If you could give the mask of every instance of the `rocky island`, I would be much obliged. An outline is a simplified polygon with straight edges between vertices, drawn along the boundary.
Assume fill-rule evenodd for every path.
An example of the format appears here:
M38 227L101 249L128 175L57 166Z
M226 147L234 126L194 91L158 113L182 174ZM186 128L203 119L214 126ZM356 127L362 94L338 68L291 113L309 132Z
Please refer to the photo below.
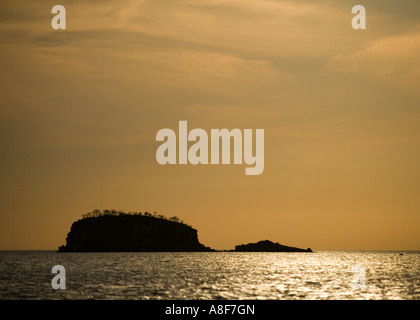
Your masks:
M95 212L87 214L81 219L73 223L66 239L66 245L60 246L58 252L175 252L212 251L212 249L201 244L198 240L197 230L181 222L175 217L167 219L161 216L154 216L148 213L142 214L137 213L133 214L128 214L121 212L116 212L105 210L108 212Z
M310 248L306 249L302 249L293 247L286 246L267 240L263 240L265 241L260 241L256 243L251 243L247 244L239 245L235 247L235 251L240 252L313 252Z
M59 247L57 252L200 252L217 251L199 243L197 230L186 224L176 217L167 218L162 215L134 212L126 213L122 211L110 210L95 210L86 214L80 219L73 223L66 239L66 244ZM311 248L303 249L286 246L267 240L254 243L237 245L234 250L222 250L232 252L312 252Z

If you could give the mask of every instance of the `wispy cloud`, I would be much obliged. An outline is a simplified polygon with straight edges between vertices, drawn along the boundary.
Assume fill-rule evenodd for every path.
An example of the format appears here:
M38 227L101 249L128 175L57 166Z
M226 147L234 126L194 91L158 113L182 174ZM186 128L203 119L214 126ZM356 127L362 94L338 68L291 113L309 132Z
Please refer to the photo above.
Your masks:
M346 54L337 55L329 61L328 67L334 70L351 73L359 73L370 76L381 82L393 85L397 85L413 89L418 87L420 80L420 33L413 33L411 34L406 34L394 37L382 38L371 43L359 50Z

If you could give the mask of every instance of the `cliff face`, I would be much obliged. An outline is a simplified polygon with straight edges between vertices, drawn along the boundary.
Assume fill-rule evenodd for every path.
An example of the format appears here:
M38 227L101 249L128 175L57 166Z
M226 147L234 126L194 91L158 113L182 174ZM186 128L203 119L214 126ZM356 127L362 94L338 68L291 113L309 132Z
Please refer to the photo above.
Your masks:
M310 248L306 249L307 250L293 247L286 246L266 240L264 241L260 241L257 243L251 243L244 245L239 245L235 247L235 251L242 252L313 252Z
M196 230L184 224L157 218L146 216L137 216L124 215L120 216L103 216L91 218L85 218L74 222L67 237L65 246L60 246L58 252L133 252L137 251L142 252L146 251L150 252L163 251L211 251L211 249L199 243Z

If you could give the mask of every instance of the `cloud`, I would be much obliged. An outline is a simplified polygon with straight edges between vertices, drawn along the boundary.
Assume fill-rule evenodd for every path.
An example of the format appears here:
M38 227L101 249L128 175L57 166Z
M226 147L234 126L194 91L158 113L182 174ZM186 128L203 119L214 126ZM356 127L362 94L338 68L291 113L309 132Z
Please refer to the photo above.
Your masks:
M409 88L417 87L420 80L420 33L413 33L392 37L382 38L367 45L363 48L352 53L337 55L328 62L327 66L332 69L348 73L357 73L367 75L387 84L393 84Z

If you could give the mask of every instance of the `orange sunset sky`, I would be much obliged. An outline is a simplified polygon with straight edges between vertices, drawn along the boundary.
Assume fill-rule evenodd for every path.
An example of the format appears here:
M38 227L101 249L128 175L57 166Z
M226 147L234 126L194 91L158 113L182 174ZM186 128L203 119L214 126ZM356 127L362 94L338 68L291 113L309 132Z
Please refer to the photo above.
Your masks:
M412 0L353 1L211 0L33 1L7 0L0 3L0 249L54 249L63 244L73 222L92 209L157 212L168 217L177 216L197 229L200 242L215 249L232 249L238 244L268 239L282 244L318 250L376 249L420 250L420 2ZM159 165L156 160L156 133L163 128L177 130L179 120L187 120L189 128L265 129L265 169L261 176L245 176L245 165ZM357 4L365 5L367 14L367 30L353 30L351 8ZM51 8L58 3L66 7L67 30L53 30Z

